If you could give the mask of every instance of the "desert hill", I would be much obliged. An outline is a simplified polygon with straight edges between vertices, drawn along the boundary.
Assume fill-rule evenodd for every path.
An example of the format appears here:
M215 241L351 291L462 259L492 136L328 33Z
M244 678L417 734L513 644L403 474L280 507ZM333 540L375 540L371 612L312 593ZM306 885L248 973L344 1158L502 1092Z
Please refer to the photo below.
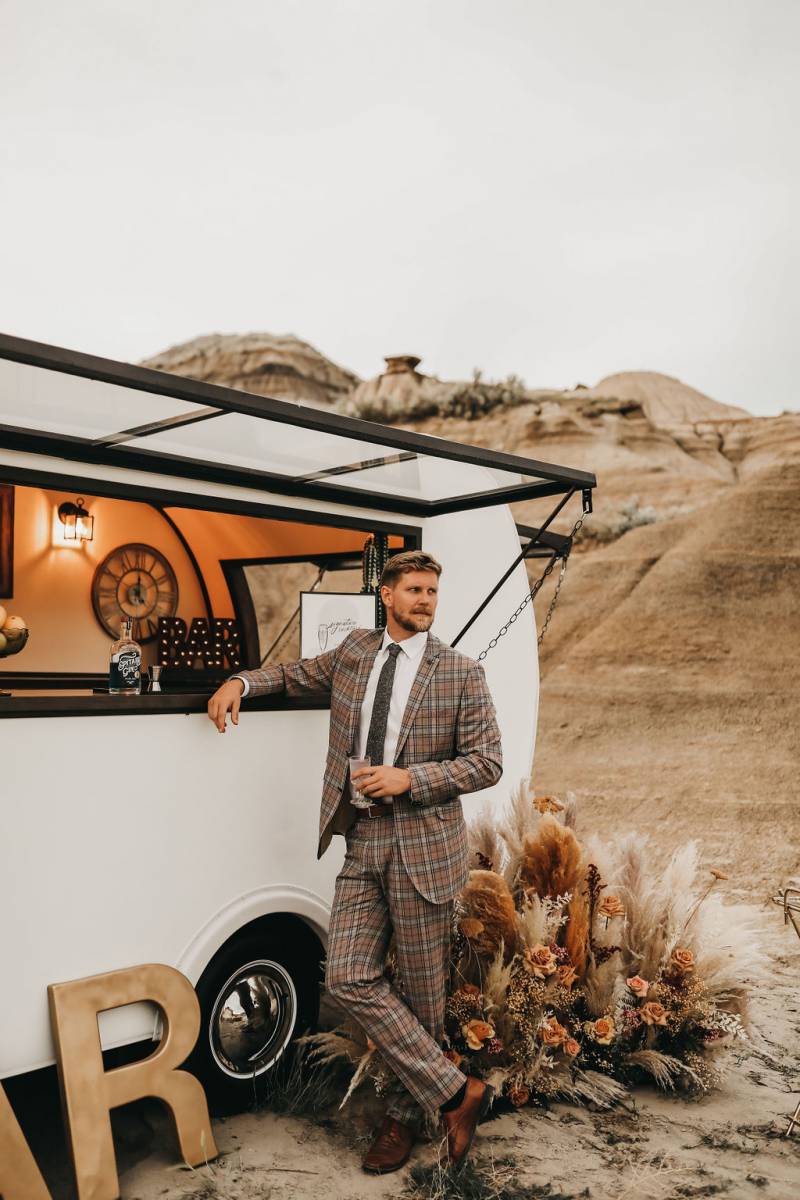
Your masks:
M664 851L689 837L700 837L709 864L731 870L735 890L762 898L800 870L800 809L797 804L800 710L800 533L795 513L800 501L800 413L769 417L738 416L659 426L649 418L638 400L630 408L582 389L557 400L533 401L490 413L480 421L415 421L414 428L596 472L595 509L572 555L558 606L541 649L541 699L533 779L540 792L575 791L591 827L648 828ZM547 502L512 506L518 522L536 526L550 507ZM551 597L553 575L535 603L540 625ZM573 500L569 520L558 519L554 528L568 533L579 509ZM542 560L529 564L531 581L542 571Z
M313 406L328 407L352 391L359 381L355 375L337 366L307 343L292 335L275 335L264 333L251 333L244 335L205 335L172 347L145 360L142 365L200 380L236 388L254 394L299 401Z
M607 376L589 390L589 395L601 397L617 397L622 400L632 400L637 401L652 424L662 427L690 424L706 420L724 420L747 418L752 415L742 409L719 403L672 377L657 372L639 371L630 371Z
M670 407L654 403L652 420L639 397L600 396L601 385L492 412L479 421L415 421L418 430L592 470L596 473L595 511L573 553L557 610L541 651L541 701L534 770L535 786L545 792L575 791L593 825L648 828L664 849L697 835L710 862L736 873L735 889L761 898L800 870L800 815L796 794L800 742L800 528L795 516L800 500L800 414L707 416L685 425L669 379ZM536 525L549 508L546 503L512 505L518 522ZM540 625L553 591L549 581L535 605ZM570 519L554 526L566 534L578 512L574 501ZM541 562L529 564L531 582L542 570Z
M665 851L691 835L701 838L709 862L735 873L732 889L762 898L800 868L800 814L797 803L800 633L800 527L795 516L800 497L800 413L762 418L720 403L669 376L643 371L614 374L592 386L560 391L526 388L519 380L447 382L422 373L416 356L394 356L381 375L362 384L298 340L251 335L241 339L199 339L151 360L151 365L277 395L279 379L300 399L325 396L341 410L433 434L593 471L598 479L594 511L571 557L558 608L542 648L542 689L533 781L540 791L575 791L589 825L647 828ZM518 522L536 526L553 506L548 501L514 505ZM554 527L567 533L579 510L575 499ZM540 624L552 590L552 578L536 603ZM541 571L542 561L530 563L531 579Z

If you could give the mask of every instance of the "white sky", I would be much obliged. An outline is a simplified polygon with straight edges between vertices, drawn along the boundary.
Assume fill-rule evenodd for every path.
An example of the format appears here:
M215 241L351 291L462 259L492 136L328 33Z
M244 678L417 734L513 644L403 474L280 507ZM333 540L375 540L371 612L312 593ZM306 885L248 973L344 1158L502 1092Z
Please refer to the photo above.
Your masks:
M365 378L379 372L385 353L418 353L426 369L447 378L465 377L478 365L492 379L515 371L531 386L569 386L628 368L672 373L720 400L763 414L798 408L798 46L800 2L778 0L295 0L0 0L0 330L131 362L204 332L293 332Z

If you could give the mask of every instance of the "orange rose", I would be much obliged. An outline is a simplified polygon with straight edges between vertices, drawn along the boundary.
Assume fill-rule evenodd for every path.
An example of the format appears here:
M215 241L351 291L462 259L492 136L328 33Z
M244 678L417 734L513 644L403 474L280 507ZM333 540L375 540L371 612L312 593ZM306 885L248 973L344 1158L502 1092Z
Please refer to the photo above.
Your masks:
M618 896L614 895L606 895L602 900L598 908L599 914L608 918L621 917L625 915L625 910Z
M485 929L484 923L480 919L467 917L460 921L459 928L463 935L468 939L473 939L479 936Z
M584 1028L587 1033L595 1042L605 1045L610 1044L613 1039L615 1032L615 1024L613 1018L609 1017L602 1017L592 1022L584 1022Z
M568 1036L567 1031L557 1020L554 1016L543 1021L540 1027L540 1033L542 1042L546 1045L553 1046L557 1046L562 1044Z
M675 948L672 953L671 962L680 972L687 973L693 970L694 966L694 962L693 953L687 949L681 948Z
M530 1093L528 1088L522 1085L509 1088L507 1094L509 1099L514 1106L519 1107L528 1103Z
M638 997L642 998L646 996L650 985L648 981L637 975L626 979L626 983L629 989Z
M639 1010L639 1014L643 1022L648 1025L653 1025L666 1026L667 1022L667 1018L666 1011L662 1005L655 1001L649 1001L642 1006Z
M556 976L559 984L569 989L575 981L577 977L577 973L574 967L570 964L563 964L557 967Z
M492 1025L487 1022L477 1019L473 1019L462 1026L462 1033L466 1041L469 1048L475 1050L480 1050L484 1042L495 1035L495 1031Z
M559 803L551 796L541 796L534 799L533 804L539 813L551 813L563 811L564 806Z
M536 978L541 979L553 974L557 968L557 960L548 946L538 944L531 948L525 950L524 957L524 966L533 973Z
M576 1057L580 1051L580 1046L576 1039L569 1037L564 1041L563 1048L565 1053L570 1057Z

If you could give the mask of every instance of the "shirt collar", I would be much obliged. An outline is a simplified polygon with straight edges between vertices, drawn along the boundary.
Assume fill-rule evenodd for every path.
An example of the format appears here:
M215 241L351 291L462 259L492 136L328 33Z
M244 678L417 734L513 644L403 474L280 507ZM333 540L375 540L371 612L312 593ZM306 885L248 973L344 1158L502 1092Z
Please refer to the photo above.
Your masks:
M415 660L419 658L423 652L428 640L428 635L427 631L421 631L398 643L401 649L411 660ZM381 646L381 653L385 650L388 645L394 641L386 628Z

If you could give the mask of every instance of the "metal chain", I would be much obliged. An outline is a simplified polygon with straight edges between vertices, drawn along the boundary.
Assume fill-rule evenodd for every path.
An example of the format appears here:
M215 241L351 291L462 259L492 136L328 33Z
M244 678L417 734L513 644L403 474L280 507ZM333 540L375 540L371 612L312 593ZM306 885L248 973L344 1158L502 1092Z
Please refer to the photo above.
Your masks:
M541 627L537 640L537 645L541 645L557 603L560 591L566 572L568 560L568 556L561 558L561 568L554 592L549 605L547 613Z
M484 650L477 656L477 661L482 661L504 635L538 593L545 581L552 571L558 558L555 554L549 561L540 577L515 611ZM588 512L584 510L573 526L566 551L561 557L561 569L554 593L537 640L537 645L541 645L555 608L563 580L565 576L568 558L576 535L582 526Z

